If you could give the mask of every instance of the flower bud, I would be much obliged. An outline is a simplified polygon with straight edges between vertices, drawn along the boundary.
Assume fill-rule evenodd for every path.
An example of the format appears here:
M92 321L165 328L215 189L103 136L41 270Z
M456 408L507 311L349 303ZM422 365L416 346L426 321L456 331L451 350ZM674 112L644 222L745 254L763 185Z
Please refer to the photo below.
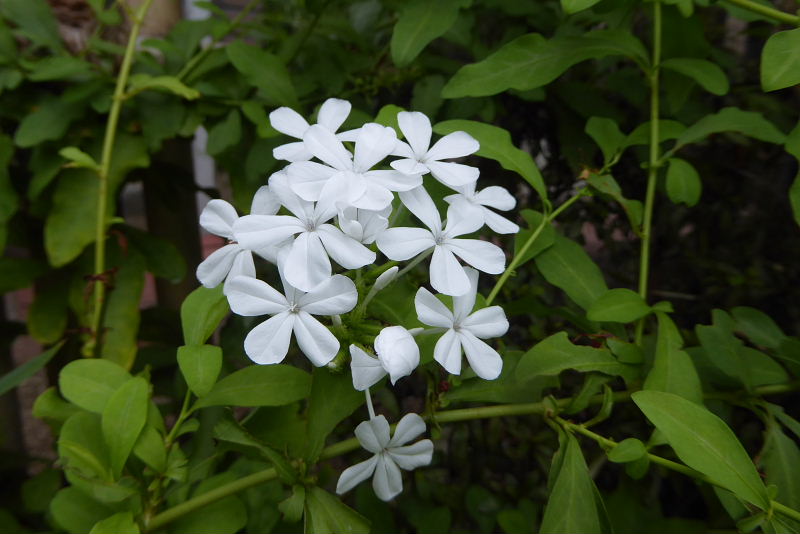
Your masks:
M399 379L410 374L418 366L420 358L419 348L411 334L402 326L385 327L374 340L374 348L383 367L389 374L392 385Z
M376 292L381 290L391 283L395 278L399 269L397 266L393 266L378 276L374 284L373 289Z

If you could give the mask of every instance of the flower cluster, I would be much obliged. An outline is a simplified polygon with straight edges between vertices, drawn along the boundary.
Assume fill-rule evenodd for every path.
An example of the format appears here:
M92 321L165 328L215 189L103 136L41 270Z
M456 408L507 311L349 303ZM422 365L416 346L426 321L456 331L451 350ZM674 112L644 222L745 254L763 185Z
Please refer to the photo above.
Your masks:
M409 469L429 464L434 446L428 439L409 446L400 446L425 431L425 424L417 414L408 414L399 422L394 438L390 439L388 421L373 412L368 389L388 374L392 384L413 372L421 360L416 334L440 334L433 357L448 373L461 374L462 351L477 376L490 380L498 377L502 368L502 357L482 339L503 336L509 324L500 306L475 309L479 273L500 274L505 268L505 254L496 244L469 236L485 226L500 234L517 233L518 226L492 210L508 211L515 206L515 198L498 185L477 190L478 169L456 161L479 151L479 142L463 131L447 134L431 144L433 133L429 118L420 112L398 112L398 130L372 122L355 129L338 133L352 109L349 102L331 98L320 107L315 125L287 107L271 112L270 123L278 131L298 140L274 148L273 156L288 163L256 192L249 214L240 217L228 202L211 200L199 218L203 229L227 239L229 243L210 255L197 269L198 280L209 288L222 283L232 311L243 316L271 316L248 333L244 343L245 352L257 364L276 364L286 358L293 336L300 350L316 367L328 364L341 352L340 337L348 340L354 388L366 391L370 418L356 429L357 438L374 457L343 472L336 491L344 492L373 474L377 496L388 501L403 489L398 468ZM418 320L429 329L389 325L367 341L347 335L340 316L350 313L354 322L362 317L371 298L408 269L429 257L429 284L434 291L452 298L452 311L432 291L420 287L414 299ZM380 254L392 262L411 261L404 271L384 265L359 304L359 293L366 281L359 276L355 283L345 272L375 264ZM253 253L276 266L283 293L257 278ZM445 220L426 187L433 179L454 191L443 198L446 208ZM392 226L390 221L406 209L421 226ZM314 316L331 317L333 331Z

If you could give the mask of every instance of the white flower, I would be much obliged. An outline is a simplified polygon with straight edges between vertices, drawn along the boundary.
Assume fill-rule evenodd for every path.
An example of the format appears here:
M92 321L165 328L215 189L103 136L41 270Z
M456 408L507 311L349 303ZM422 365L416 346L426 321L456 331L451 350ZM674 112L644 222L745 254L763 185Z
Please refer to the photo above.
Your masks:
M350 345L351 361L351 366L354 388L358 390L363 390L375 384L388 373L393 386L398 379L410 375L419 364L420 358L420 352L415 340L408 330L401 326L390 326L382 329L374 341L374 346L378 359L372 357L355 345Z
M401 112L397 115L399 127L409 144L398 142L393 154L405 158L391 162L392 167L406 174L425 174L430 172L432 176L447 186L453 188L477 181L479 172L477 168L452 162L445 162L440 160L458 158L475 153L480 147L478 141L465 132L454 132L445 136L430 147L432 131L430 120L421 112Z
M433 452L433 443L428 439L421 440L411 445L404 445L426 431L426 425L420 416L410 412L400 420L391 439L389 425L384 416L380 415L359 424L355 431L355 435L363 448L375 454L370 459L350 467L342 473L338 481L336 490L337 494L343 494L373 475L373 487L376 494L382 501L389 501L402 491L402 478L400 469L409 470L430 464Z
M473 209L476 216L483 218L485 224L494 231L501 234L510 234L519 232L519 226L489 209L489 207L504 211L508 211L514 208L517 200L505 189L499 186L490 186L478 192L475 191L475 182L457 188L458 194L448 196L443 199L452 205L456 204L465 209Z
M460 374L462 348L471 367L479 377L489 380L497 378L502 370L502 359L494 349L480 339L502 336L508 330L509 324L501 307L493 306L471 313L475 303L477 288L478 272L473 269L465 268L470 281L470 290L466 295L453 297L453 312L425 288L419 288L415 298L415 305L419 320L429 326L447 328L446 332L437 342L434 349L434 359L438 362L451 374Z
M316 201L325 198L343 207L349 206L370 210L381 210L390 205L393 199L392 191L407 191L423 183L420 174L409 175L393 170L369 170L392 152L397 144L396 132L391 128L368 122L358 131L353 156L337 137L327 129L316 125L309 128L303 138L306 148L326 165L309 161L292 163L287 169L292 189L305 200Z
M316 367L330 363L339 350L339 341L329 330L311 315L335 315L348 312L355 306L358 296L354 283L347 277L335 274L307 293L298 290L283 279L285 295L280 293L266 283L255 278L237 277L230 280L227 295L232 312L245 316L273 315L249 332L244 342L245 353L257 364L273 364L281 362L287 354L292 331L301 350Z
M300 114L288 107L281 107L271 112L269 116L271 125L275 130L300 140L273 148L273 158L292 162L299 161L306 161L312 158L312 154L306 148L302 140L310 125ZM351 104L344 100L331 98L325 101L318 112L318 124L334 134L350 113Z
M447 223L443 230L441 219L433 201L424 189L420 187L411 191L400 193L400 197L406 207L430 229L403 227L390 228L379 235L376 242L379 249L392 260L407 260L430 248L434 248L430 268L431 285L438 291L448 295L462 295L470 290L469 280L456 256L479 270L492 274L502 273L505 266L505 257L502 250L494 244L477 239L457 239L458 236L470 233L478 229L483 223L482 219L470 216L459 210L457 206L451 206L448 210Z
M256 248L274 245L296 235L289 245L284 274L291 285L303 291L309 291L330 277L332 273L330 259L347 269L356 269L375 261L375 253L331 224L325 223L336 215L336 209L331 202L322 201L315 203L303 200L290 190L285 174L277 172L270 179L270 189L293 215L251 215L240 218L234 225L234 235L242 246Z
M234 207L226 201L219 199L213 199L205 207L200 216L200 225L209 233L226 238L230 242L212 253L197 267L196 274L202 285L209 288L218 286L222 281L239 275L254 277L256 273L251 250L235 242L233 227L239 217ZM263 186L256 193L251 204L251 213L255 214L270 215L277 213L280 205L274 195L270 193L268 186ZM262 247L254 251L269 261L275 263L275 247Z
M382 210L376 211L365 210L349 207L341 211L338 216L338 222L341 229L348 235L354 239L366 245L373 243L381 232L387 229L388 225L388 217L391 212L391 205Z

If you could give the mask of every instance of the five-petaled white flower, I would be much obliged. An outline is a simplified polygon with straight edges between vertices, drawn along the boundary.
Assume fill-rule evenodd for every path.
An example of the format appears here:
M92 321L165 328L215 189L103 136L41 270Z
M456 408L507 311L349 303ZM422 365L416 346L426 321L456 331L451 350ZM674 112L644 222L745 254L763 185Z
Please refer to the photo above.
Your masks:
M375 253L331 224L326 223L338 213L335 206L325 199L315 203L304 200L290 190L285 173L277 172L269 179L270 189L293 215L251 215L240 218L234 225L234 236L244 247L257 248L276 244L297 235L289 245L284 274L291 285L303 291L309 291L330 277L332 272L329 258L347 269L356 269L375 261Z
M491 186L476 192L476 183L473 182L457 188L458 194L447 196L443 199L452 205L457 205L467 211L472 209L477 217L482 218L487 226L494 231L501 234L510 234L519 232L519 226L489 209L490 207L502 211L508 211L514 208L517 200L504 188L499 186Z
M357 301L358 295L354 283L344 275L334 275L307 293L300 291L293 287L282 277L285 295L281 294L265 282L254 278L240 276L230 280L227 295L232 312L245 316L273 315L249 332L244 342L245 353L257 364L273 364L281 362L287 354L293 332L301 350L315 366L321 366L330 362L338 352L340 344L336 337L312 315L338 315L352 310Z
M477 239L460 239L456 237L476 231L483 223L482 219L470 216L459 210L457 205L448 208L447 225L442 229L442 222L435 204L422 186L411 191L400 193L400 197L404 205L430 229L406 227L397 227L388 229L379 235L376 242L379 249L389 258L395 260L407 260L433 247L433 255L430 265L430 274L431 284L437 291L449 295L462 295L470 290L469 280L463 268L456 258L457 255L467 263L484 272L495 274L503 272L505 265L505 257L502 250L494 244Z
M400 469L409 470L430 464L433 452L433 443L427 438L410 445L404 445L425 432L426 426L419 414L409 413L400 420L391 439L389 425L385 417L381 415L359 424L355 431L355 435L363 448L375 454L370 459L350 467L343 472L338 481L336 490L337 494L343 494L373 475L373 488L377 496L384 501L389 501L402 491L402 477Z
M366 245L373 243L381 232L387 229L388 225L388 217L391 212L391 205L386 208L378 211L363 210L351 207L346 208L339 213L338 218L338 222L341 229L348 235L360 242Z
M493 306L481 309L471 313L475 303L477 288L478 272L470 268L464 268L470 281L470 291L464 295L453 297L453 313L426 288L419 288L415 298L415 305L419 320L426 325L448 329L437 342L434 349L434 359L438 362L451 374L460 375L462 348L470 365L477 375L483 379L492 380L498 377L502 368L502 358L494 349L480 339L503 336L510 326L501 306Z
M393 168L405 174L425 174L430 172L432 176L447 186L454 188L474 182L478 179L479 172L477 168L453 162L446 162L440 160L460 158L475 153L480 147L478 141L465 132L460 131L451 133L443 137L430 147L432 131L430 120L421 112L400 112L397 117L399 126L408 143L398 142L393 154L403 158L389 163Z
M254 277L256 274L251 249L235 242L233 227L239 217L234 207L226 201L219 199L213 199L205 207L200 216L200 225L209 233L226 238L230 242L212 253L197 267L196 274L202 285L209 288L218 286L223 280L229 280L238 275ZM251 205L251 214L271 215L277 213L279 204L274 194L270 193L268 186L263 186L256 192ZM275 247L266 246L253 250L268 261L275 262Z
M288 107L281 107L271 112L269 116L271 125L275 130L300 140L282 145L273 149L273 158L293 162L310 160L313 156L307 149L302 140L306 132L311 127L308 123L300 114ZM351 104L345 100L330 98L323 103L318 112L318 124L334 134L350 114Z
M377 355L377 359L371 356L362 349L354 345L350 346L352 378L355 390L363 390L372 386L388 373L392 384L395 384L398 379L410 375L419 364L420 358L420 352L417 344L410 332L402 326L391 326L382 329L374 341L374 347Z

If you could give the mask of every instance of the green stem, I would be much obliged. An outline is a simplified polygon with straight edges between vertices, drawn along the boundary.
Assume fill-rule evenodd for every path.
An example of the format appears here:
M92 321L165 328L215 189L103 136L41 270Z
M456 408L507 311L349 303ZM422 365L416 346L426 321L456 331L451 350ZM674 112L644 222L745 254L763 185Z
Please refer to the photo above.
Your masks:
M751 0L724 0L729 3L750 11L756 13L766 16L780 22L795 25L800 25L800 16L790 14L755 2Z
M542 221L526 241L518 252L514 256L512 260L504 271L486 299L486 305L489 306L496 297L500 290L522 260L523 257L532 246L546 226L550 223L560 214L584 195L584 188L580 192L566 201L555 210L543 218Z
M652 222L660 152L659 125L659 77L661 54L662 25L660 0L656 0L653 4L653 45L651 67L649 78L651 95L650 106L650 146L647 185L643 216L640 261L639 284L639 294L643 299L647 299L650 262L650 252L652 237ZM635 339L640 346L644 329L645 319L641 319L637 325Z
M791 518L796 521L800 522L800 512L781 503L777 501L772 500L771 505L774 510L786 516Z
M104 279L105 267L105 238L107 222L107 206L108 184L114 145L126 88L136 49L137 39L146 14L153 0L145 0L132 18L133 22L126 49L117 79L112 102L107 121L102 150L100 166L98 170L98 190L95 235L93 310L91 326L91 338L84 347L84 355L88 357L95 356L101 344L101 332L106 283Z

